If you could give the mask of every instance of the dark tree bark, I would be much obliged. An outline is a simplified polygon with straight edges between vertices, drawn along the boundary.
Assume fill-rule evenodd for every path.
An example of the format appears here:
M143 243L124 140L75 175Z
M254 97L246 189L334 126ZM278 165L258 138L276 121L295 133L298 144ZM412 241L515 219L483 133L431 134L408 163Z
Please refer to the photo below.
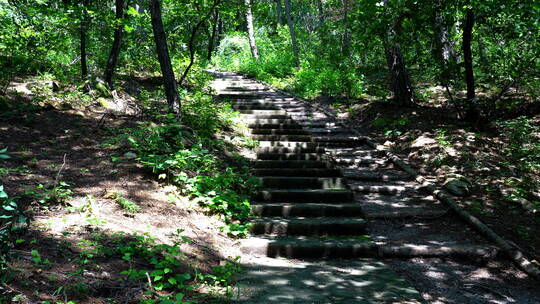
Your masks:
M120 53L123 34L123 24L118 24L115 30L114 34L114 38L111 50L108 59L104 75L104 79L107 84L112 88L113 84L112 80L114 72L118 59ZM125 0L115 0L116 12L116 20L119 21L124 18L124 10Z
M80 35L80 51L81 75L84 80L88 76L87 55L87 50L86 52L87 44L86 42L87 38L87 30L89 19L86 9L88 4L88 0L83 0L81 3L81 16L79 33Z
M474 77L472 55L471 45L472 37L472 32L474 24L474 12L472 9L468 9L466 14L463 32L463 39L462 43L464 59L465 75L466 84L467 88L467 100L472 101L475 97L475 92Z
M251 5L251 0L244 0L244 3L246 7L246 24L248 35L251 52L253 57L257 60L259 59L258 49L257 46L254 32L253 17Z
M348 0L344 0L342 1L343 9L343 16L344 30L342 38L342 42L341 51L343 55L343 56L347 57L349 54L350 49L351 45L351 39L349 26L348 13L350 9L350 1Z
M296 37L294 26L291 14L291 9L290 0L285 0L285 10L286 16L291 38L291 41L293 52L295 59L295 64L297 68L300 68L300 63L299 52Z
M413 89L408 71L405 65L399 44L395 42L391 43L387 42L385 44L385 48L387 63L390 74L390 81L395 100L399 105L406 106L410 106L414 104L413 99Z
M277 25L282 25L283 23L283 9L281 0L275 0L276 6L276 11Z
M161 6L159 0L150 0L150 5L151 19L155 43L162 74L169 110L172 113L176 114L178 120L181 121L181 105L176 82L170 58L161 15Z
M218 33L219 26L220 20L219 12L217 9L214 13L214 17L212 25L212 32L209 38L207 58L210 61L212 58L212 54L215 48L216 44L216 40Z
M322 0L317 0L317 5L319 21L319 28L322 28L325 24L325 18L323 6Z
M465 106L465 114L464 119L469 122L479 124L481 119L480 113L474 100L476 96L475 91L475 83L473 67L472 52L471 46L472 38L472 31L474 26L475 18L474 11L469 8L466 13L463 32L463 39L462 44L464 60L465 76L467 91L467 102Z

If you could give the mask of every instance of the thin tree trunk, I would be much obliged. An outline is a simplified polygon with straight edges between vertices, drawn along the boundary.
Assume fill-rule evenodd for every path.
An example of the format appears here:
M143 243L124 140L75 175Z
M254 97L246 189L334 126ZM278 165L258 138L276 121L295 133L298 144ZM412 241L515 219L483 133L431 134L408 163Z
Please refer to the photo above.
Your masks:
M212 58L212 54L215 48L217 35L218 35L218 25L220 21L219 12L217 9L214 13L214 18L212 28L212 32L209 40L208 47L207 59L210 61Z
M349 26L348 17L348 13L350 8L350 4L349 0L344 0L342 1L343 9L343 16L344 30L342 40L342 44L341 51L343 56L347 57L349 54L349 52L351 44L351 40Z
M181 118L181 104L177 89L177 86L170 58L162 20L160 2L159 0L150 0L150 4L151 18L155 44L162 73L169 110L171 113L175 113L179 122Z
M259 59L258 49L256 43L254 31L253 18L252 10L251 5L251 1L249 0L244 0L244 3L246 7L246 17L247 29L252 56L257 60Z
M87 45L86 41L87 37L88 15L86 11L86 8L88 4L88 0L83 0L81 3L82 7L81 8L80 33L80 51L81 75L84 80L88 76L87 55L87 50L86 52Z
M191 32L190 39L188 43L188 47L190 54L190 61L188 65L184 71L179 81L179 85L182 85L186 78L194 63L195 59L195 40L199 29L202 25L206 23L207 20L211 15L219 4L220 4L221 0L215 0L212 6L206 15L204 15L194 27Z
M291 14L291 9L290 0L285 0L285 10L286 16L291 38L291 41L293 52L295 59L295 63L297 68L300 68L300 61L298 48L295 31L293 22Z
M217 48L221 43L222 39L223 41L224 32L225 34L224 27L224 23L223 18L220 17L219 20L218 24L218 28L217 33L218 33L217 37L217 41L216 46Z
M107 84L112 88L113 84L112 80L114 72L120 52L123 34L124 33L122 24L118 24L115 30L114 34L114 38L110 54L109 55L104 75L104 79ZM125 0L115 0L116 10L116 20L119 21L124 18L124 8Z
M283 23L283 9L281 0L275 0L276 4L276 11L277 21L277 25L282 25Z
M322 0L317 0L317 5L319 21L319 27L322 28L325 24L325 19L323 5Z
M462 43L464 59L465 75L466 84L467 88L467 100L472 101L475 97L475 90L474 77L472 55L471 45L472 37L472 32L474 24L474 12L472 9L468 9L466 13L465 24L463 31L463 39Z

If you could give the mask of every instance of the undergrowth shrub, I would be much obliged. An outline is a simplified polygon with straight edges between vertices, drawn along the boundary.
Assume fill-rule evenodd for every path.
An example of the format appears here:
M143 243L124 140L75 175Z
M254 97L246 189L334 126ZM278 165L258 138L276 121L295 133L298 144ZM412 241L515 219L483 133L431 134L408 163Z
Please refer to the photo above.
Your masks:
M509 195L508 199L513 200L524 198L530 201L536 209L540 209L540 198L537 192L540 187L540 182L536 177L540 172L540 126L538 122L533 119L525 117L520 117L515 119L506 121L501 121L497 123L506 139L507 144L502 151L508 158L508 164L511 164L519 170L519 177L512 177L506 180L506 184L513 187L514 191Z
M172 115L155 115L152 122L141 123L138 128L127 130L126 134L122 135L130 144L138 155L138 160L160 178L180 187L181 193L197 200L201 206L205 207L210 213L220 215L227 225L223 229L231 235L242 237L247 235L247 227L244 223L250 215L249 195L257 186L257 182L248 176L247 168L232 169L227 166L226 160L221 157L224 143L216 138L215 134L222 130L230 127L236 114L228 106L215 104L210 97L201 92L185 94L183 112L183 126L175 121Z
M277 33L272 35L264 31L258 31L257 42L260 54L260 60L254 60L251 55L248 41L244 33L233 33L224 38L224 42L219 47L213 61L214 65L222 69L242 72L250 76L269 83L281 89L285 89L301 96L310 98L324 95L336 97L340 96L353 97L362 97L365 91L363 87L364 76L351 65L339 61L322 58L317 54L313 53L302 54L302 67L296 70L295 63L290 44L290 37L286 27L279 27Z

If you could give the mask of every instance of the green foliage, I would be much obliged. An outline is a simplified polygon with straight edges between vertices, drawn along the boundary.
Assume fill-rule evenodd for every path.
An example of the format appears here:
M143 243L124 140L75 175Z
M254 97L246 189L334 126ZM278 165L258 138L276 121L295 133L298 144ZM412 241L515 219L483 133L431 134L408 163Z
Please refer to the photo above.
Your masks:
M70 189L71 185L63 181L59 181L51 185L45 185L39 184L34 188L26 190L24 194L29 196L35 199L39 204L43 206L59 204L65 204L68 200L72 198L72 190Z
M338 64L320 57L318 53L309 53L305 58L301 69L296 70L294 59L290 50L288 34L288 30L284 27L280 27L277 34L272 37L270 33L262 31L258 38L257 43L262 57L257 62L252 58L248 42L243 33L231 33L225 37L214 58L214 64L223 69L236 70L270 83L305 97L315 97L322 95L338 97L344 95L350 97L363 97L364 90L362 86L363 82L363 75L359 74L345 63Z
M173 116L157 114L152 122L140 124L138 128L123 130L121 137L128 142L138 155L137 160L146 166L161 179L179 186L182 194L194 198L211 213L222 216L227 225L223 229L229 234L241 237L247 235L247 227L244 223L250 215L250 209L249 196L257 186L255 179L250 178L246 168L235 169L227 168L226 162L218 156L225 143L215 138L215 134L229 128L237 114L233 112L229 105L213 103L210 97L199 91L192 93L184 92L184 108L183 125L178 124Z
M506 121L499 121L497 123L506 139L507 145L503 148L502 152L509 158L508 163L517 168L520 172L519 177L511 177L506 179L505 183L514 189L506 198L512 201L515 201L523 198L529 200L535 209L540 209L540 200L537 192L540 187L540 181L536 178L540 172L540 139L537 134L540 134L540 126L530 118L524 117L520 117L515 119Z
M27 223L27 219L24 215L16 201L7 194L4 190L4 186L0 184L0 269L3 273L0 277L0 281L4 280L7 273L3 271L6 269L7 255L12 245L12 238L13 234L26 227Z
M385 136L391 137L397 137L404 133L410 124L410 119L407 117L394 118L388 117L379 117L373 121L373 126L377 128L383 129Z
M118 193L113 193L107 196L107 198L115 199L113 200L120 205L122 209L131 214L135 214L136 213L140 210L140 206L139 206L134 202L127 199L123 197Z

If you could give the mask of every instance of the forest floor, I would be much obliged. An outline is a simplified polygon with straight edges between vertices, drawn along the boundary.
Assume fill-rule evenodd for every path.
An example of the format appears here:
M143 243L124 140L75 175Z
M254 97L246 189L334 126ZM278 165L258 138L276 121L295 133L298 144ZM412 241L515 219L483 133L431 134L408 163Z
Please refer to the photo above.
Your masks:
M1 163L0 180L9 194L16 194L30 211L31 219L27 232L19 237L14 252L18 257L12 266L18 270L12 283L0 286L0 296L9 295L20 303L71 301L79 303L134 303L145 296L146 282L125 280L122 270L147 263L140 259L126 259L121 256L103 257L103 252L109 248L130 249L137 237L152 236L155 240L145 239L144 244L182 244L181 269L193 277L198 273L209 273L219 267L221 273L233 272L235 258L240 256L242 262L249 262L251 257L241 254L237 241L226 236L219 228L223 223L214 217L206 216L193 201L173 199L171 194L174 190L157 182L155 177L133 160L128 147L111 143L110 139L127 127L133 127L138 117L131 115L105 115L106 111L98 105L79 107L55 107L45 105L35 108L26 108L1 117L0 124L0 148L7 146L12 159ZM354 107L334 106L327 100L319 100L319 103L376 140L389 146L412 164L417 170L442 186L449 175L462 176L471 181L467 196L459 200L462 206L480 218L498 233L522 248L534 259L540 262L540 228L538 214L516 206L502 203L501 196L506 187L497 171L497 163L506 158L499 152L506 139L494 133L482 133L457 125L449 125L448 111L439 107L422 107L396 110L391 104L373 103ZM388 264L432 303L540 303L540 299L520 302L535 286L509 263L493 263L484 267L471 266L465 269L456 267L451 260L420 259L396 260ZM187 296L202 303L225 303L223 288L209 284L202 277ZM496 279L499 283L496 288L479 283L472 283L466 288L457 283L468 277ZM12 96L20 105L29 104L31 97L24 93ZM128 212L122 205L122 198L140 207L136 212ZM48 195L63 203L37 204ZM486 301L476 295L490 293L494 300ZM404 123L378 125L383 119ZM517 283L505 289L498 288L511 280ZM491 278L495 267L500 278ZM444 153L443 167L437 157ZM451 165L468 163L479 165L463 166ZM414 145L421 138L423 145ZM438 271L433 271L435 264L439 264ZM488 191L494 187L501 191Z
M18 237L16 247L12 252L16 257L11 265L16 270L10 284L0 285L0 295L19 303L40 303L48 301L52 303L137 303L148 296L144 292L151 289L145 280L126 280L126 275L121 272L127 269L149 269L152 265L144 257L134 257L140 250L151 256L160 245L179 246L182 253L177 253L173 247L165 248L180 261L176 270L190 275L191 287L185 297L203 303L222 303L226 301L223 288L209 283L204 276L196 275L213 273L217 270L224 274L233 273L235 258L240 255L234 241L219 229L223 224L219 219L205 215L194 201L173 198L174 189L157 182L155 177L134 160L127 145L119 145L111 140L125 128L133 127L139 118L132 115L105 115L108 111L99 105L54 107L48 104L38 107L28 107L33 101L24 93L10 96L20 105L21 111L5 113L0 120L0 146L9 148L10 159L1 162L0 182L8 194L16 197L30 219L27 231ZM156 289L155 294L165 294Z

